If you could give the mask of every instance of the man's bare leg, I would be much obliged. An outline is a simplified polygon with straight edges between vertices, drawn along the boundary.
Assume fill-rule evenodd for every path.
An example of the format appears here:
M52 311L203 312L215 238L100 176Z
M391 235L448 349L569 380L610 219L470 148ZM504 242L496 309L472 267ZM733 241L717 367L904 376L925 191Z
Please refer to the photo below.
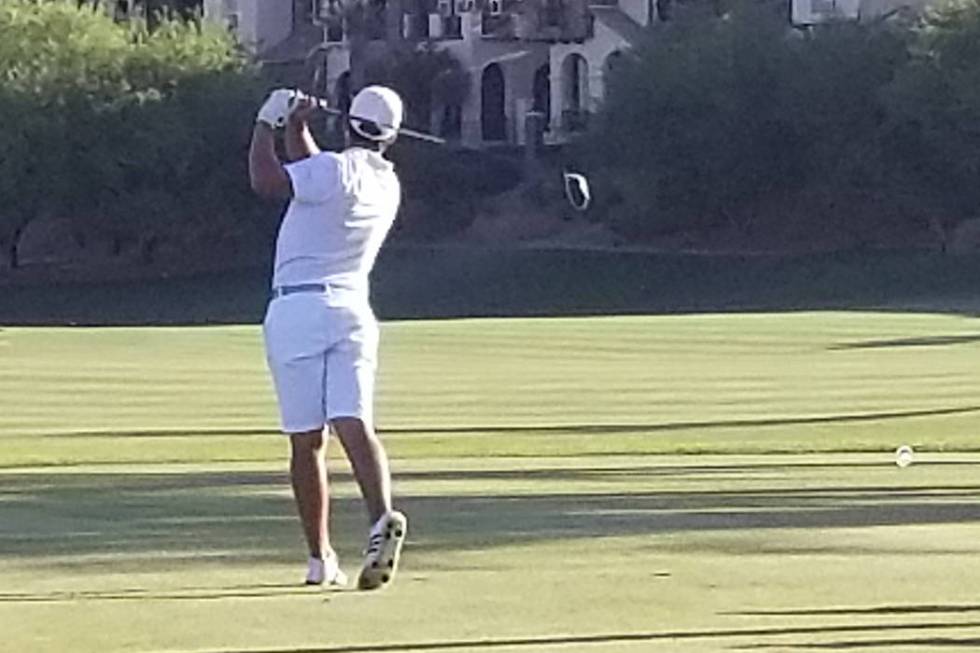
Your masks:
M407 521L404 515L391 509L391 485L388 461L384 447L370 426L356 418L339 418L330 422L346 451L366 504L371 523L364 563L358 578L358 588L368 590L377 589L385 586L394 578L407 528Z
M290 471L293 491L311 558L320 558L333 552L329 544L328 522L329 504L323 433L322 429L290 435L291 449Z
M385 449L372 428L359 418L349 417L331 419L331 425L345 450L352 467L352 471L359 486L367 508L372 526L383 516L391 510L391 486L389 464Z

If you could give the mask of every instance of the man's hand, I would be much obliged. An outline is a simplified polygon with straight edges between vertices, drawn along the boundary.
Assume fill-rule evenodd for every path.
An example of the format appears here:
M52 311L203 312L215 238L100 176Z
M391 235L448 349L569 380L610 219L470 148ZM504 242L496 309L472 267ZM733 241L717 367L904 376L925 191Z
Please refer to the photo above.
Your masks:
M291 161L296 161L321 153L310 131L308 122L311 115L317 108L316 100L298 90L290 102L290 110L288 115L284 138L287 157Z
M265 124L274 129L281 128L285 126L292 110L293 104L297 96L297 91L286 89L277 89L272 91L258 112L256 122Z
M290 101L290 110L287 118L288 122L300 125L308 123L309 119L313 112L317 109L317 105L312 98L304 93L297 91Z

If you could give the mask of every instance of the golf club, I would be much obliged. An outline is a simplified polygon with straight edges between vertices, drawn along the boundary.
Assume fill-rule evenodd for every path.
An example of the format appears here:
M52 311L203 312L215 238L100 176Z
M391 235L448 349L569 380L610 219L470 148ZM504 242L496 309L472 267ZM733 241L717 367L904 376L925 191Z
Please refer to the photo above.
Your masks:
M587 210L591 202L591 195L588 181L585 176L579 173L568 172L567 170L562 173L564 184L564 189L566 197L573 209L582 212Z
M591 203L591 193L587 178L583 174L564 170L562 173L565 197L574 210L581 212L587 211ZM399 135L438 145L448 145L446 139L420 131L402 127L398 131ZM337 116L343 116L348 114L341 110L330 106L327 100L313 96L309 96L318 110ZM365 122L374 122L360 117L347 115L349 120L361 120Z

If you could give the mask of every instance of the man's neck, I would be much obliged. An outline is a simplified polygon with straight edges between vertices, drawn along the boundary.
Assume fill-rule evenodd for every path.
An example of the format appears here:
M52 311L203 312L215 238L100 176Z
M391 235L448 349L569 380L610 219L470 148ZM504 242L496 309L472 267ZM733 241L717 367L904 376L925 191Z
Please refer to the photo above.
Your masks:
M384 153L384 148L380 145L371 145L359 143L353 143L349 145L345 148L349 150L356 149L363 150L380 154Z

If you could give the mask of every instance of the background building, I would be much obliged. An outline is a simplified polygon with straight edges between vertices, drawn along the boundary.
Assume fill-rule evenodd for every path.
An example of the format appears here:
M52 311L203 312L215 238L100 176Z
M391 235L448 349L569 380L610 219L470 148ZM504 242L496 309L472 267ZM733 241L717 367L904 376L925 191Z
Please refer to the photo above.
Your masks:
M559 142L583 129L603 98L606 76L619 54L642 36L644 28L652 23L656 10L649 0L482 0L441 0L393 3L378 0L378 27L369 31L366 56L378 56L396 42L431 43L452 53L470 73L470 90L461 106L433 106L430 129L471 146L524 143L526 115L531 111L543 114L546 141ZM351 36L341 20L331 20L331 7L315 0L205 0L205 16L226 23L261 62L281 68L285 77L314 80L340 106L350 91Z

